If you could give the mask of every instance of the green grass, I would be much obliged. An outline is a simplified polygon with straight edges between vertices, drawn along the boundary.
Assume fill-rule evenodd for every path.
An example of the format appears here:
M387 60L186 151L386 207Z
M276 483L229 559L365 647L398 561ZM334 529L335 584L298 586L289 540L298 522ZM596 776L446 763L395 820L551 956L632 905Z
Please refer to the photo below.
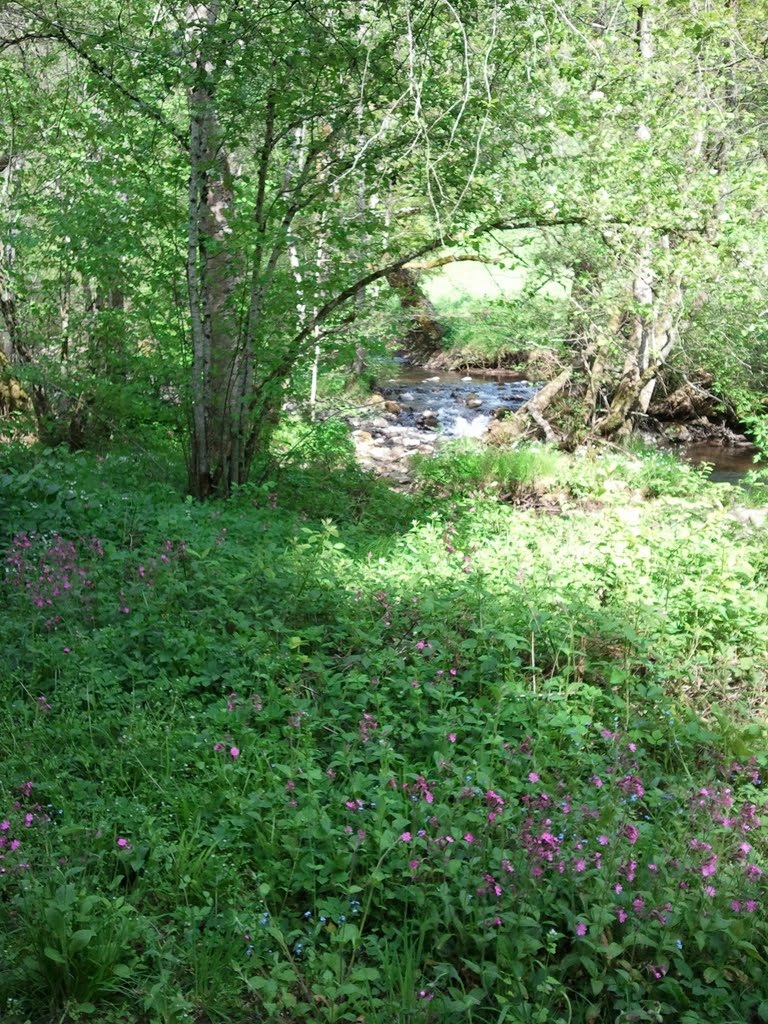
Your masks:
M448 264L433 272L424 274L421 282L447 330L444 346L457 365L507 365L514 354L537 347L558 348L563 342L567 329L569 281L551 279L537 261L542 249L542 241L530 232L503 232L495 240L487 242L481 254L498 263L463 262Z
M656 457L562 456L539 447L500 455L458 448L421 467L433 490L399 495L348 466L330 474L325 448L284 461L264 486L243 488L231 502L201 506L184 499L152 460L7 450L0 451L0 506L6 552L0 623L3 669L0 685L0 841L0 1013L10 1024L295 1021L441 1022L710 1022L762 1020L766 1011L765 840L762 822L768 625L765 542L730 519L724 492ZM561 515L543 515L505 503L490 485L501 479L567 490Z
M496 491L504 497L512 497L531 490L552 489L568 475L568 459L553 448L542 445L526 445L516 449L502 450L487 447L480 442L460 441L445 446L434 456L416 456L413 460L414 469L418 478L433 489L461 493L478 489Z
M569 284L559 281L539 281L536 261L543 244L535 233L523 231L498 232L496 239L485 242L481 254L493 262L463 262L448 264L424 277L425 288L431 299L440 309L455 302L507 300L519 298L532 283L541 284L543 293L553 298L562 298L569 293Z

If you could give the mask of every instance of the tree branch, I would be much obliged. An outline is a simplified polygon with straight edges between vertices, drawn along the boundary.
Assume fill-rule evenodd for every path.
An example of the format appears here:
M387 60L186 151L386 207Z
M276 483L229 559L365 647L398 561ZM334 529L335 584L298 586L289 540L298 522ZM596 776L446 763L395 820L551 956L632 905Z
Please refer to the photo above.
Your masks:
M477 262L485 264L496 264L497 260L477 254L457 254L440 257L424 262L406 264L404 268L417 272L421 272L436 269L442 266L459 262Z
M57 35L32 32L29 32L17 37L0 39L0 53L14 46L18 46L25 42L32 42L57 39Z
M24 36L9 41L8 45L12 45L27 38L58 40L79 56L97 75L106 81L135 107L162 126L179 144L187 152L189 144L184 134L177 129L161 110L135 93L117 79L113 72L93 56L67 32L64 26L36 12L35 16L39 19L45 30L40 33L29 33ZM5 40L0 45L0 50L5 48Z

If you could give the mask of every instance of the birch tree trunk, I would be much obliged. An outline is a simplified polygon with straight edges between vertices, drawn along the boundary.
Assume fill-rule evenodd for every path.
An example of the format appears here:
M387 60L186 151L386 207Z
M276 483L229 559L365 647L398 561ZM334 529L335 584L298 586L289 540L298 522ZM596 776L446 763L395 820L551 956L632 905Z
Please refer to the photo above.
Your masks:
M230 240L233 205L232 173L227 152L222 143L215 106L215 64L209 51L219 15L219 0L212 0L208 3L190 4L187 10L187 41L194 44L194 83L189 95L189 167L187 271L192 339L192 428L188 470L190 493L203 500L218 489L228 494L232 485L240 482L240 447L238 439L242 424L240 401L246 389L247 368L229 302L237 284L237 271Z
M612 398L607 414L596 423L597 432L605 436L632 429L629 418L633 412L646 413L655 389L658 375L677 341L677 327L683 300L680 274L674 274L660 282L653 265L655 248L670 252L670 237L665 233L655 245L650 229L642 229L636 270L632 286L632 297L635 308L632 329L621 378ZM636 38L641 61L649 73L655 55L650 11L645 5L637 8ZM646 125L640 123L636 134L641 141L650 141L651 135ZM654 84L649 80L647 87L650 95Z

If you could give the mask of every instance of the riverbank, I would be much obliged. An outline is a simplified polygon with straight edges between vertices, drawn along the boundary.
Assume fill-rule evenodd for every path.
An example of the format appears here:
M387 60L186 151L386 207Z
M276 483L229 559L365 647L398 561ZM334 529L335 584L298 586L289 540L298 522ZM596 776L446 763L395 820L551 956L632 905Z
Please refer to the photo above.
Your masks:
M388 479L397 486L408 486L413 482L412 457L433 454L447 443L462 439L484 440L492 424L512 413L536 394L537 386L520 374L504 370L460 372L394 361L380 370L374 392L367 405L344 418L351 429L360 466ZM737 483L754 468L755 450L746 438L721 425L714 424L704 418L707 422L694 424L649 422L655 429L642 431L639 440L649 448L672 453L685 463L708 466L712 482Z

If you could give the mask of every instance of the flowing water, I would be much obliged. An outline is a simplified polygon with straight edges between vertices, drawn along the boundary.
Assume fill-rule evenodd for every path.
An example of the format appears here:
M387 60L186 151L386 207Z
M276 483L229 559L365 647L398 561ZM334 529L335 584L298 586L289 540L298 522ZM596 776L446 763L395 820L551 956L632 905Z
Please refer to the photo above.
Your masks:
M396 377L382 378L379 383L378 391L385 399L397 402L401 409L398 419L405 426L423 426L437 430L445 437L483 437L494 414L516 410L538 390L527 381L513 377L488 379L470 372L465 374L448 371L431 371L405 365Z

